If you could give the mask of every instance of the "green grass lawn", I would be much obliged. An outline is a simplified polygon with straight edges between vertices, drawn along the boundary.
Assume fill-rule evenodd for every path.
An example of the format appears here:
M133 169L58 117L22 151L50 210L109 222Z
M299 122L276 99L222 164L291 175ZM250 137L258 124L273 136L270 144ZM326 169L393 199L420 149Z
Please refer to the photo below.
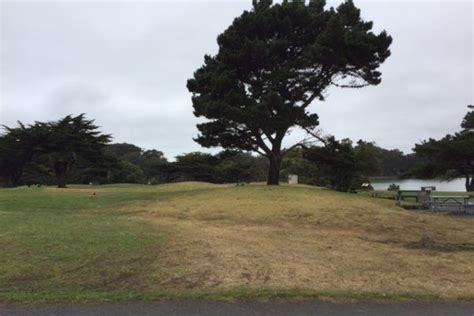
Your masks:
M302 186L267 187L262 185L239 187L201 183L183 183L157 186L132 185L88 186L71 186L67 189L25 187L0 190L0 301L34 302L41 301L85 301L170 298L196 298L283 297L304 296L461 298L468 299L474 297L474 252L472 220L436 214L406 212L395 206L393 201L369 198L361 195L339 193Z
M128 220L126 212L114 209L129 204L176 194L141 185L114 185L101 187L73 186L67 189L25 187L0 190L0 298L20 300L38 297L64 297L70 299L83 297L90 298L112 295L118 290L125 295L135 282L134 276L141 274L151 260L155 260L152 249L166 237L161 232L153 229L148 223Z

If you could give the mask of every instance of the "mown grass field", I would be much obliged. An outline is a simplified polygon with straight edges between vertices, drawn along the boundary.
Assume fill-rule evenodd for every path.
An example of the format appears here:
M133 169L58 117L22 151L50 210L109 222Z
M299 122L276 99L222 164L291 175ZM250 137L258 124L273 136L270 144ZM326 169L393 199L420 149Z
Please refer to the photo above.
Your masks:
M454 299L474 299L474 218L406 211L395 206L393 201L352 194L345 194L304 186L269 187L262 185L235 186L200 183L181 183L158 186L124 185L95 187L73 186L67 189L45 188L0 189L0 301L36 302L41 301L86 301L173 298L212 298L217 299L320 296L364 298L368 297Z

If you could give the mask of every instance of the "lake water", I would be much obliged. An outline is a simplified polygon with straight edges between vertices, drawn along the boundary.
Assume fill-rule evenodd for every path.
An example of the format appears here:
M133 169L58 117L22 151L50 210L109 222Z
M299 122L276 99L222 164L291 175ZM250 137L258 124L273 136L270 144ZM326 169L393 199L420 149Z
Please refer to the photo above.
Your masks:
M436 186L436 190L438 191L461 192L465 192L465 180L461 178L450 181L442 181L438 179L429 180L413 179L405 179L401 180L397 179L392 179L386 180L382 179L378 180L372 180L371 183L375 190L386 190L392 182L400 186L400 189L405 190L419 190L423 186Z

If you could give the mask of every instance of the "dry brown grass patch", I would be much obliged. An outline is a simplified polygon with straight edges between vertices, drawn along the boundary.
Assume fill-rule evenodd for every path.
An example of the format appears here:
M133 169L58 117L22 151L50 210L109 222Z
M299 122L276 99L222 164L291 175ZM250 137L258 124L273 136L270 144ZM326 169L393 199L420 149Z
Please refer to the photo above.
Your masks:
M140 211L134 218L155 223L158 229L169 231L171 236L165 249L160 249L159 260L151 268L148 286L152 288L187 289L231 289L239 287L260 288L304 288L325 291L346 291L432 294L447 298L472 296L474 292L474 240L473 219L440 215L412 213L395 207L391 202L309 188L286 187L247 186L190 193L133 206Z

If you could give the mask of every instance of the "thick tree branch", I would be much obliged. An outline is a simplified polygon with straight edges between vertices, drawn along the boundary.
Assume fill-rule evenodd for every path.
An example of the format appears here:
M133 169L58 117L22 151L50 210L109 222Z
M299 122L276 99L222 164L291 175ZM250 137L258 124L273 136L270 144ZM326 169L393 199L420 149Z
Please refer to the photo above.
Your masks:
M314 102L314 99L320 95L320 92L314 92L309 99L308 99L303 103L301 107L304 108L305 108L310 105L313 100Z
M254 133L254 134L256 138L256 143L268 156L272 152L270 148L266 145L261 136L256 130Z
M261 155L265 157L267 157L269 156L265 153L257 149L254 150L254 151Z

